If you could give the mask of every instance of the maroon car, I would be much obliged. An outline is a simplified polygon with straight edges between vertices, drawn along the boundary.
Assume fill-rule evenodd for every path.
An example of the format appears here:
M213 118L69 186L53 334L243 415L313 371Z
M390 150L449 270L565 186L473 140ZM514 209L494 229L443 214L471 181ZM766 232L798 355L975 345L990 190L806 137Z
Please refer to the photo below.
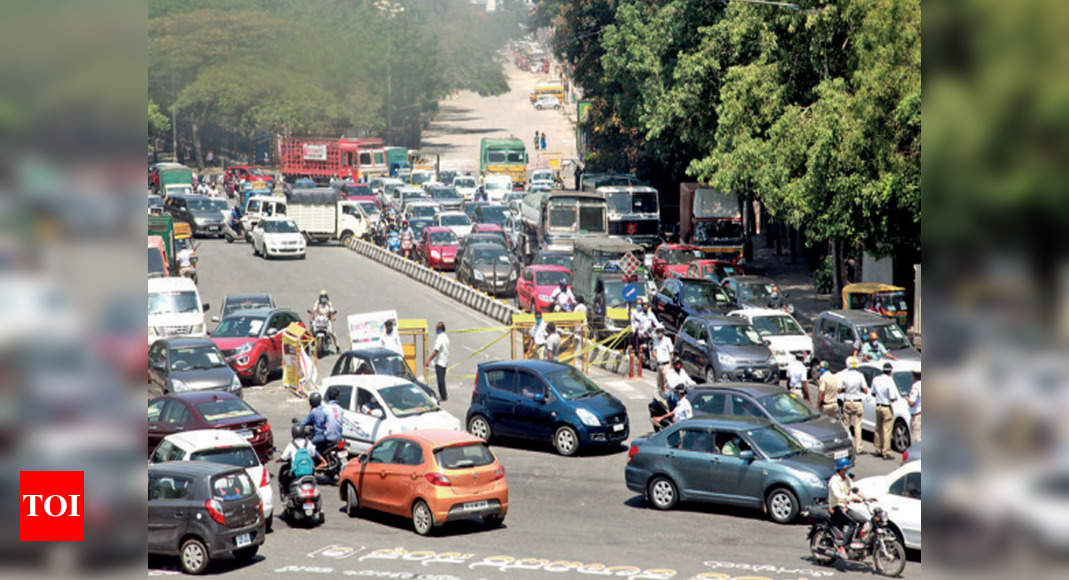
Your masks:
M245 437L253 447L262 462L266 463L273 454L273 435L267 418L255 410L247 403L233 394L217 391L193 391L167 395L151 399L148 403L148 453L150 454L164 437L173 433L201 429L224 429L236 431Z

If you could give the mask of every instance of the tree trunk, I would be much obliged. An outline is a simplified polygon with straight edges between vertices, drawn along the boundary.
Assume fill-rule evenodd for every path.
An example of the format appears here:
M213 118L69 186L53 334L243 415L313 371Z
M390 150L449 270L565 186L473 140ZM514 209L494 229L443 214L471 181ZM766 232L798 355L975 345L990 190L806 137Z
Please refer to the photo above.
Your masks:
M195 119L191 124L191 129L194 153L194 158L198 171L202 171L204 166L202 151L201 140L199 129L200 121Z
M840 244L837 239L833 239L831 242L833 257L833 267L832 271L833 279L833 295L837 295L841 294L842 282L841 272L842 270L842 258L840 248Z

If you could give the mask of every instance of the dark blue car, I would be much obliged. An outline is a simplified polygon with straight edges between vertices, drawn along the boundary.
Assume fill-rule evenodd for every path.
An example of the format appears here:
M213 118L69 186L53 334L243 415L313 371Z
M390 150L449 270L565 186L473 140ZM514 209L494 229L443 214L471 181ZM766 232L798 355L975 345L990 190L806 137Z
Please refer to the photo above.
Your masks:
M469 432L488 441L497 436L550 441L559 454L569 456L588 446L617 444L629 438L629 425L626 410L621 401L601 388L575 368L561 363L538 361L503 361L479 364L471 405L465 418Z

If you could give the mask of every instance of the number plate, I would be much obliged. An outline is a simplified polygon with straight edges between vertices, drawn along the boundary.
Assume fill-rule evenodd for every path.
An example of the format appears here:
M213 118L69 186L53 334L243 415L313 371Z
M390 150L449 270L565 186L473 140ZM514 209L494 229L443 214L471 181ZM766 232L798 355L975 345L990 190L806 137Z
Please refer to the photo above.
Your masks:
M207 227L208 232L209 231L218 231L219 227L220 226L215 225L211 225Z
M246 439L252 439L254 435L252 430L240 430L236 433Z
M624 428L624 424L620 423L622 424L616 424L612 426L612 431L617 432L622 431Z
M849 455L849 450L847 449L845 450L841 450L834 452L833 457L834 459L838 459L846 457L850 456Z
M472 510L483 509L488 507L488 501L478 501L476 502L469 502L462 505L465 510Z
M252 544L251 533L246 533L236 536L235 541L237 547L240 548Z

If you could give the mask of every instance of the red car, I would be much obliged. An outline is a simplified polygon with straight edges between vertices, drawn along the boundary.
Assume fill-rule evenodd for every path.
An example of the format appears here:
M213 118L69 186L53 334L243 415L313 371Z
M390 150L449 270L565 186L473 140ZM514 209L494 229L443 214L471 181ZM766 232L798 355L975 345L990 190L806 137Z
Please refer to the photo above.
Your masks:
M267 418L255 410L247 403L233 394L219 391L191 391L158 397L148 401L148 454L152 452L161 440L170 434L201 429L223 429L236 431L251 444L262 462L266 463L273 454L273 434Z
M518 308L527 311L534 311L547 312L552 311L552 302L550 297L554 290L559 287L560 280L571 280L571 270L563 266L551 265L533 265L524 268L516 284L516 299Z
M654 279L658 286L668 277L679 277L684 275L687 271L690 263L696 260L713 258L719 255L713 248L687 244L669 244L665 243L657 247L652 259L652 272Z
M216 344L231 367L241 378L257 385L267 384L270 372L282 367L282 352L281 331L294 322L305 325L297 314L291 311L282 309L251 309L237 311L225 317L211 333L211 340Z
M428 226L422 230L416 249L417 258L427 267L437 270L455 270L457 253L459 242L454 232L449 227L435 226Z
M743 270L731 261L710 259L700 259L690 263L685 274L681 277L692 278L700 278L720 282L727 277L744 274Z
M247 182L262 181L273 185L274 177L257 167L249 165L240 165L236 166L231 166L227 167L224 177L224 183L237 182L244 178Z

